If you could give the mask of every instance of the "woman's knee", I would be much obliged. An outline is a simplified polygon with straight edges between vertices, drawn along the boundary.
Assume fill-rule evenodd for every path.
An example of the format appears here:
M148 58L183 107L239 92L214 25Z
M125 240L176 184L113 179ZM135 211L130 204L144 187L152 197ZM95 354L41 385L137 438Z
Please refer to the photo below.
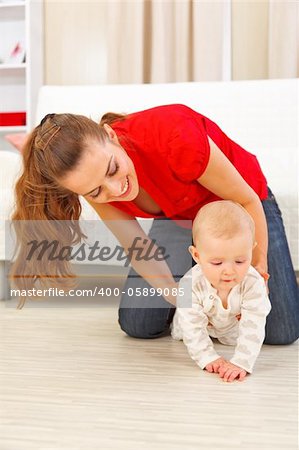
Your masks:
M118 321L121 328L125 333L131 337L143 339L151 339L161 337L169 333L169 324L167 320L163 320L163 317L156 317L159 315L154 310L145 308L120 308Z
M280 335L268 336L266 335L264 342L264 344L271 345L289 345L294 343L298 340L299 336L299 332L298 332L291 334L289 333L285 335Z

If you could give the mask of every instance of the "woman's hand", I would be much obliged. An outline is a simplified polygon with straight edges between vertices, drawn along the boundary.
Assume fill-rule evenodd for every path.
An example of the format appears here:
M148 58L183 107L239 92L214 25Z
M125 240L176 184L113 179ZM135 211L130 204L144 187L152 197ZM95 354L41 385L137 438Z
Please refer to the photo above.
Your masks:
M263 274L267 274L268 267L267 262L267 254L263 248L257 243L256 243L253 250L252 263L251 263L254 268L263 276Z
M262 277L264 279L268 294L269 294L268 283L269 277L270 279L270 275L267 271L267 264L266 264L262 262L260 263L254 264L254 263L252 264L254 268L255 268Z

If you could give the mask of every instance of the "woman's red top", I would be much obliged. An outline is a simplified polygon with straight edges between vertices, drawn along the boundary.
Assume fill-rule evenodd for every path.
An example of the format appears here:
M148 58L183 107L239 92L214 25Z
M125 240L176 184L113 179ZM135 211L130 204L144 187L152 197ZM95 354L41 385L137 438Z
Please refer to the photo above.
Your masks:
M219 198L199 184L196 180L202 175L206 168L209 160L210 150L208 140L208 135L226 156L246 181L254 190L262 200L267 198L267 183L255 156L244 149L227 137L223 131L213 122L201 114L184 105L177 104L160 106L128 115L125 120L115 121L111 126L115 131L121 144L134 164L140 186L153 198L160 207L166 217L177 220L193 220L197 212L203 205ZM110 202L111 205L136 217L162 217L146 213L138 208L133 202L122 202Z

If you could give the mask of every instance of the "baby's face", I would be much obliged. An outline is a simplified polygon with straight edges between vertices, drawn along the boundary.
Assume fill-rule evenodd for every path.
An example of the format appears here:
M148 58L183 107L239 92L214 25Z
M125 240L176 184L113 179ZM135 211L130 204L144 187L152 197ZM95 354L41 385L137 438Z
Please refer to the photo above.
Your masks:
M197 247L193 247L193 251L192 255L195 261L199 263L205 276L214 288L222 292L229 292L232 288L243 280L248 271L252 258L253 243L250 231L235 235L232 239L216 238L208 235L202 236L197 244Z

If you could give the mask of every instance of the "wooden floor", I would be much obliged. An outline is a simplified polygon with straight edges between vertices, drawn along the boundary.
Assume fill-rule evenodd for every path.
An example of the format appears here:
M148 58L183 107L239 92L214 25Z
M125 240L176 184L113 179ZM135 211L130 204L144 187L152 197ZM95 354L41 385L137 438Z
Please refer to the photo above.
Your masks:
M284 346L264 346L253 373L244 382L224 383L215 375L200 370L190 359L183 344L168 337L155 340L138 340L127 337L117 325L117 307L53 308L26 308L20 311L8 307L2 302L0 306L0 359L1 363L0 398L0 450L96 450L120 449L124 450L246 449L298 449L298 345ZM232 349L218 344L217 350L228 357Z

